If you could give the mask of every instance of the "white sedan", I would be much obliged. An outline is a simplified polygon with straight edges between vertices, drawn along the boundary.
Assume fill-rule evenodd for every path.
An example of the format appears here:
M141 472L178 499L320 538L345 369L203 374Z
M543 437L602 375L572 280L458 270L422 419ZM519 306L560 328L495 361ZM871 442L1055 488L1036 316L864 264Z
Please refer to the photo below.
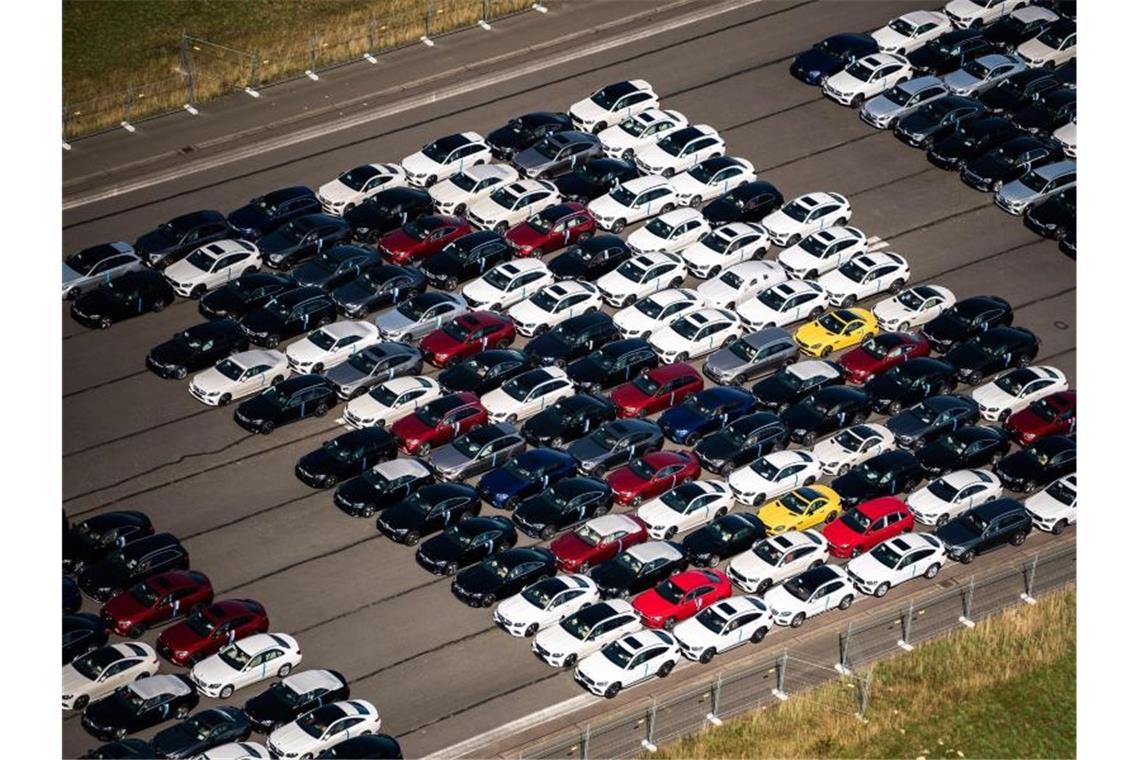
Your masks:
M725 514L733 507L732 493L724 480L700 480L686 483L672 489L638 508L637 515L647 526L649 536L654 539L665 540L673 538L678 532L700 527Z
M938 478L908 496L906 502L916 520L925 524L940 527L951 519L977 506L997 499L1002 494L1002 485L997 476L988 470L978 469L967 469L953 472Z
M834 609L847 610L854 601L856 591L849 577L842 568L828 564L823 564L800 574L769 590L763 597L778 625L800 627L806 619Z
M485 309L497 312L512 306L529 297L554 282L554 276L545 263L539 258L524 258L504 262L487 271L479 278L465 285L461 292L473 310Z
M719 600L693 617L683 622L672 631L686 658L706 665L714 656L749 642L760 643L774 624L770 610L759 596L737 596Z
M291 369L298 374L314 372L319 373L343 363L354 353L380 341L379 329L370 321L343 320L312 331L302 339L288 346L285 353Z
M346 406L343 419L344 424L357 429L388 426L442 395L442 388L435 379L425 376L405 376L391 379L382 383L371 389L367 393L352 400Z
M797 279L791 279L768 287L738 305L737 312L743 321L752 329L762 329L767 327L784 326L802 320L815 319L823 313L829 304L826 292L817 282Z
M686 207L673 210L649 221L646 225L629 236L627 243L634 255L653 252L664 252L677 253L694 243L711 230L709 222L698 210Z
M589 202L588 209L602 229L618 234L629 224L663 213L670 211L678 205L676 194L668 179L658 176L641 176L626 181L611 190L607 195L601 196Z
M710 232L706 232L698 241L688 246L681 254L689 270L694 276L704 279L714 277L724 269L746 261L763 257L769 247L769 236L760 224L748 222L733 222L718 227Z
M763 594L772 586L809 569L825 564L828 554L827 542L817 530L791 531L771 536L757 542L748 550L732 558L726 567L726 574L733 583L746 592Z
M698 286L697 291L709 305L732 309L770 287L789 279L786 271L774 261L750 260L733 266L715 277L707 280Z
M907 59L900 55L880 52L865 56L851 63L843 70L827 78L824 82L823 91L826 96L845 106L853 107L861 105L863 101L887 91L903 80L911 77L914 71Z
M1044 489L1029 497L1025 502L1025 506L1034 524L1038 529L1060 535L1067 526L1076 522L1077 492L1077 474L1073 473L1055 481Z
M377 709L371 702L355 699L322 705L302 715L295 720L273 731L267 739L267 747L275 757L290 760L297 758L313 758L319 753L353 737L378 733L382 722Z
M467 167L449 178L432 186L429 193L438 211L443 214L463 215L469 207L488 196L498 188L519 180L518 172L512 167L502 164L484 164Z
M1074 58L1077 53L1076 23L1072 21L1058 21L1048 27L1036 37L1021 44L1017 49L1017 53L1030 67L1058 66Z
M571 667L579 661L625 635L642 629L641 618L628 601L616 599L591 604L558 623L538 632L532 642L532 650L536 656L553 667Z
M274 350L251 350L234 354L220 361L214 367L196 374L189 385L189 393L204 404L216 406L225 406L233 400L257 393L285 379L292 373L284 353Z
M406 185L406 173L400 165L375 163L358 166L343 173L333 180L319 187L317 196L322 208L326 213L341 215L359 205L384 189Z
M650 83L643 80L630 80L610 84L595 91L588 97L573 104L568 111L575 126L589 132L598 133L610 125L642 111L658 106L658 98Z
M911 53L928 42L953 29L953 25L945 13L925 10L917 10L892 19L888 24L872 33L872 37L878 45L880 51L887 53Z
M194 756L194 760L269 760L272 756L264 746L250 741L243 741L239 742L232 742L216 746L199 755Z
M830 303L837 307L849 308L858 301L885 291L898 294L910 277L909 265L904 257L892 252L875 252L859 255L820 278L819 283L827 292Z
M295 638L287 634L275 633L261 633L242 638L196 664L189 675L200 693L210 697L228 699L236 690L272 677L285 678L302 660L301 650Z
M585 574L559 575L539 580L518 593L500 602L493 616L493 622L513 637L532 637L539 631L558 623L567 617L598 601L600 597L596 583Z
M778 245L785 247L797 244L803 237L819 230L834 226L844 227L852 214L850 203L843 195L833 192L817 191L802 195L784 204L780 209L765 216L762 223L772 240Z
M664 678L671 672L681 658L681 652L676 640L669 632L648 629L627 635L607 645L600 651L583 660L574 671L574 679L591 693L608 698L615 698L620 691L654 677Z
M490 163L492 159L490 148L479 134L474 132L465 132L446 136L426 145L419 151L404 158L399 166L405 171L407 180L412 186L425 187L433 185L440 180L449 178L471 166Z
M989 421L1003 422L1011 415L1025 408L1035 401L1056 392L1068 390L1067 380L1063 372L1056 368L1048 366L1036 365L1012 370L1000 377L973 390L971 396L978 405L982 416Z
M597 134L603 150L608 157L632 160L636 152L643 147L658 141L670 133L688 125L688 119L680 112L655 108L650 108L626 118L618 124L607 128Z
M1076 119L1074 116L1073 120L1057 128L1053 133L1053 138L1061 145L1066 156L1070 158L1076 158L1077 140L1077 130Z
M80 710L90 702L111 693L121 686L157 673L159 669L159 662L155 650L149 645L138 641L105 645L83 655L63 667L62 678L62 708Z
M800 486L813 484L822 474L822 464L812 453L802 450L784 450L771 453L761 457L749 464L733 471L727 479L736 501L749 505L756 505L785 494Z
M934 285L918 285L904 290L892 297L879 302L873 308L873 312L878 320L880 329L886 331L905 331L925 324L931 321L956 303L956 297L952 291L945 287Z
M616 307L625 307L631 305L638 299L666 288L678 288L684 280L687 272L680 255L668 253L649 253L635 256L625 261L614 270L601 277L597 283L602 296L609 305Z
M518 421L528 419L561 399L575 394L574 384L569 379L564 370L558 367L543 367L527 371L509 380L500 387L488 393L481 399L492 423L507 422L513 424Z
M776 260L789 271L789 276L801 279L816 279L822 274L833 270L856 256L868 252L868 237L858 228L842 226L832 226L815 232L779 253Z
M706 124L689 126L671 133L660 141L644 148L637 153L635 162L639 170L646 174L657 175L668 178L692 168L700 162L724 155L725 142L713 127Z
M551 329L567 319L589 311L596 311L602 306L602 298L597 286L592 283L573 280L566 280L547 285L538 292L510 308L508 313L520 334L530 337Z
M855 587L865 594L883 597L894 586L919 577L934 579L947 560L946 548L940 539L929 533L905 533L879 544L866 553L851 560L845 567Z
M671 180L679 202L695 208L703 203L720 197L740 185L758 179L753 164L746 159L728 156L718 156L703 160L684 173L674 175Z
M523 179L500 187L488 196L474 203L469 207L467 216L472 225L480 229L496 231L501 234L511 227L548 208L562 202L562 197L553 183L546 180Z
M660 357L663 363L683 362L711 353L743 334L744 329L738 315L726 309L705 307L675 319L668 326L653 333L649 340L650 345Z
M207 244L196 249L183 259L167 267L163 274L179 296L197 298L211 290L259 269L262 263L261 255L256 245L250 241L228 239Z
M876 455L895 448L894 434L886 426L876 423L864 423L847 428L816 444L813 449L813 453L820 462L824 472L830 475L843 475L852 468Z
M1029 0L951 0L944 6L943 11L957 28L978 28L991 23L1012 13L1016 16L1018 9L1029 4Z
M706 303L694 289L671 288L653 293L620 310L614 314L613 321L625 338L639 337L646 340L664 324L669 324L674 320L704 307Z

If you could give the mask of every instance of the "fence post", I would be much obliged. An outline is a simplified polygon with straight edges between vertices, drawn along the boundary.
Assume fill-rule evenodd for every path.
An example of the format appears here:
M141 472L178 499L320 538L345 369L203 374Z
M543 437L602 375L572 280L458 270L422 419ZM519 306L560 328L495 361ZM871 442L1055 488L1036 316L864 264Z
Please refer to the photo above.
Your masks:
M722 672L718 671L717 678L712 686L710 698L710 712L706 714L706 720L716 726L720 726L722 722L718 715L722 680Z
M974 628L975 624L971 617L972 609L972 602L975 586L975 576L971 575L964 599L964 609L963 614L959 616L958 621L967 628Z
M656 697L654 697L651 704L646 723L646 738L642 740L641 744L645 749L651 753L655 753L658 749L654 741L654 737L656 714L657 705L656 702Z
M256 98L261 97L257 89L259 82L259 51L255 50L250 53L250 80L244 90L250 96Z
M189 39L184 31L180 41L180 63L186 86L186 99L183 108L192 115L198 115L198 110L195 106L195 78L192 57L190 53Z
M788 659L787 649L785 647L782 657L776 662L776 687L772 690L772 694L781 701L786 701L788 698L785 688L786 676L786 671Z
M1031 605L1036 604L1036 600L1033 595L1033 588L1035 580L1036 569L1039 557L1039 553L1035 553L1026 578L1026 591L1020 594L1020 598L1026 603Z
M489 0L482 0L482 12L479 21L477 22L479 26L485 30L490 31L491 27L489 23Z
M135 128L131 123L131 117L134 94L133 82L129 80L127 88L126 97L124 108L124 117L120 125L126 130L131 133L135 132Z
M376 50L377 24L374 13L370 14L368 29L368 49L362 57L370 63L375 64L378 62L373 54Z
M901 622L901 637L896 644L905 651L912 651L914 647L909 642L911 628L913 620L913 610L914 604L912 599L907 610L903 616Z
M864 724L869 722L866 716L869 705L869 694L871 679L873 671L873 663L865 676L859 680L860 688L860 704L857 716Z
M317 59L319 44L319 39L315 34L310 37L310 64L308 69L304 72L307 77L314 81L318 81L320 76L316 73L317 67Z
M580 760L588 760L589 755L590 726L588 722L584 728L580 745Z
M431 0L427 0L425 4L425 13L424 34L420 37L421 42L430 47L434 46L435 42L430 39L431 29L432 5Z
M839 662L835 664L835 669L839 672L845 675L850 675L851 671L848 662L848 655L849 643L852 633L853 623L849 622L846 635L841 634L840 639L840 658Z

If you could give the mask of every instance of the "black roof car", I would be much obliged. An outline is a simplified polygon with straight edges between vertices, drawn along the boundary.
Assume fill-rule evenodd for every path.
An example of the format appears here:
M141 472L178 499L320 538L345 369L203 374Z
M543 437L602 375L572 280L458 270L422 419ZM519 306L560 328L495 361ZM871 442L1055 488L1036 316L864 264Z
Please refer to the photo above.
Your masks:
M567 451L578 460L580 470L587 475L601 472L631 457L662 446L664 435L658 423L650 420L634 418L624 418L608 422L570 444Z
M957 170L963 163L1007 141L1023 134L1015 125L1005 118L996 116L981 116L958 124L957 128L951 133L935 141L927 151L927 160L940 168Z
M314 416L321 417L338 402L335 386L324 376L317 374L307 374L291 377L265 390L240 404L234 411L235 422L250 432L268 434L281 425Z
M380 236L424 215L433 213L435 209L434 200L426 190L409 187L391 187L380 191L353 208L346 211L343 217L351 229L351 239L362 243L375 244Z
M80 757L85 758L142 758L149 759L155 757L155 752L147 741L135 738L126 738L104 744L87 752Z
M810 85L819 85L824 77L837 73L853 61L878 51L878 44L871 35L860 33L841 33L825 38L794 58L790 66L790 73L796 78Z
M737 186L704 208L701 213L714 226L741 221L761 221L764 217L780 208L784 202L783 194L771 183L760 180L754 180Z
M146 357L146 367L160 377L179 379L185 378L188 372L207 368L233 353L248 350L249 340L236 321L229 319L219 319L198 324L174 334L171 339L152 348Z
M960 300L933 320L922 326L921 331L935 350L944 353L957 343L999 325L1009 325L1013 318L1013 309L1005 299L996 296L980 295Z
M497 601L520 591L526 586L540 578L553 576L556 572L556 556L546 547L516 547L507 549L460 573L453 580L451 586L452 594L470 606L487 607Z
M108 696L90 704L83 713L82 726L90 734L101 740L107 741L154 726L172 717L184 719L199 702L199 694L187 674L153 676L121 687Z
M993 464L1008 452L1011 444L1009 435L1000 429L987 426L970 425L953 430L916 449L916 456L930 477L953 471Z
M661 581L674 574L688 569L689 561L676 544L664 542L654 542L640 545L632 550L628 549L590 570L590 577L596 584L603 599L626 598L655 586ZM660 551L655 551L646 559L645 554L654 546L660 547Z
M65 614L62 619L62 663L66 665L81 656L105 644L108 640L109 630L107 623L97 615L91 613Z
M753 385L752 392L758 399L760 406L775 411L782 411L806 396L820 388L843 383L843 371L839 365L830 361L822 361L828 370L803 376L803 368L796 364L791 365Z
M612 507L613 493L611 488L605 481L584 477L570 477L559 480L539 494L526 500L515 509L512 520L519 529L528 536L545 540L552 538L557 531L573 526L587 519L605 514Z
M923 105L911 113L898 120L893 128L894 136L911 147L928 148L935 139L943 136L961 122L978 116L985 113L985 107L976 99L964 96L946 95Z
M1031 207L1023 217L1024 225L1037 234L1046 237L1059 237L1064 231L1076 228L1076 213L1077 187L1074 185Z
M1050 435L1038 439L1028 446L1001 459L993 469L1007 490L1019 492L1031 492L1057 479L1075 471L1077 462L1076 442L1072 437L1057 435Z
M275 190L252 199L248 204L235 210L228 215L227 220L231 230L240 238L255 240L280 226L289 220L305 214L319 212L321 208L319 200L313 190L304 186L293 186Z
M984 37L980 29L956 29L945 33L909 53L906 57L918 76L926 74L943 75L961 67L965 63L986 54L996 52L996 46Z
M1076 68L1075 61L1071 61L1054 69L1031 68L1010 77L981 95L980 100L983 106L993 114L1003 114L1016 111L1026 106L1034 99L1045 95L1059 88L1073 88L1076 83Z
M780 416L791 439L804 445L812 445L819 435L826 434L848 425L863 423L870 412L871 399L865 390L844 385L835 385L822 388L784 411Z
M935 436L964 425L972 424L978 419L980 412L978 405L972 397L954 394L932 396L915 405L896 414L887 420L887 427L895 436L896 442L903 447L918 447Z
M179 260L201 245L228 237L230 228L224 215L215 210L200 210L176 217L160 225L155 229L139 237L134 244L135 251L152 268L160 270Z
M357 736L340 742L318 754L316 758L341 758L359 760L364 759L399 760L403 758L402 751L397 739L387 734L374 734Z
M643 371L657 367L660 363L660 359L647 340L640 338L629 338L606 343L586 356L571 363L567 368L567 374L579 387L594 393L611 388L616 385L631 380Z
M548 365L564 366L569 362L611 341L619 338L620 334L610 315L602 311L595 311L578 315L566 320L550 331L532 339L524 347L524 352L535 366Z
M532 368L524 352L513 349L486 349L449 368L440 373L438 380L443 387L452 392L469 391L481 396L499 387L508 380Z
M632 252L625 240L613 234L599 234L586 239L582 239L549 262L549 268L557 279L578 279L592 281L612 271L631 257Z
M275 296L260 308L241 318L240 324L253 343L269 348L275 348L282 340L333 322L336 316L336 304L324 290L315 286L305 286L291 289Z
M157 757L170 758L182 758L191 757L218 746L247 739L251 733L251 722L245 712L235 706L223 705L201 711L180 722L157 733L151 742Z
M1012 114L1011 121L1017 127L1032 133L1048 137L1053 131L1076 118L1077 114L1077 94L1075 89L1060 88L1034 99L1023 107Z
M138 270L128 272L77 297L71 304L71 317L86 327L104 329L109 328L112 324L149 312L160 312L175 301L175 293L171 285L160 272L148 270Z
M917 403L928 397L948 393L956 388L955 367L950 362L927 356L920 356L901 363L868 381L864 387L876 412L890 415L897 414L904 406Z
M526 421L521 431L531 446L548 446L560 449L567 443L581 437L605 422L616 418L616 406L606 397L584 393L579 393L561 399L551 406Z
M310 671L277 681L260 694L246 701L242 709L257 732L267 734L279 727L291 722L304 713L321 705L349 699L350 691L347 680L341 673L332 670Z
M276 273L256 272L240 276L220 288L208 293L198 301L198 309L201 315L208 319L216 319L231 318L239 320L247 314L260 308L275 296L297 287L297 283L290 275Z
M923 471L913 453L904 449L883 452L856 466L847 473L838 477L832 481L832 487L840 496L842 505L846 508L875 497L894 495L912 490L924 477Z
M704 469L717 473L724 474L737 467L747 464L768 453L785 445L788 438L788 430L783 419L772 411L760 411L738 418L720 430L701 439L693 450Z
M963 182L976 189L986 192L996 191L1002 184L1019 178L1029 170L1062 159L1064 154L1061 149L1053 140L1029 135L1014 138L963 164L960 175Z
M342 244L323 250L292 273L298 285L314 285L329 291L354 279L363 271L371 268L381 262L380 253L374 248L366 248L359 245Z
M349 318L358 319L382 307L397 305L410 297L424 292L426 285L425 275L415 267L384 263L366 268L356 277L334 289L331 295L339 311Z
M1003 15L998 19L984 28L981 32L984 38L994 44L996 48L1004 49L1011 52L1022 43L1037 36L1051 22L1051 18L1046 14L1026 21L1012 13Z
M554 182L559 192L565 200L586 203L608 193L615 186L640 175L634 162L618 158L598 157L579 164L572 172L557 177Z
M509 519L501 516L477 516L462 521L449 527L441 534L421 544L416 553L416 561L435 575L453 575L462 567L469 565L502 549L513 547L517 541L517 531Z
M362 473L381 461L395 458L398 446L395 436L387 429L373 426L347 432L325 442L316 450L304 455L298 460L294 470L296 477L311 488L329 488L347 478Z
M1016 546L1023 543L1031 530L1032 524L1029 514L1021 502L1011 498L1000 498L973 508L952 519L935 531L935 535L946 547L948 556L965 564L971 563L978 553L1008 543Z
M764 524L757 515L751 512L731 512L715 518L708 524L686 536L681 543L681 547L687 559L694 564L703 567L715 567L721 560L747 550L755 541L764 537L766 530Z
M342 217L321 213L311 213L293 219L259 240L257 244L265 265L273 269L288 269L311 258L325 248L347 241L351 230L349 225Z
M65 535L63 553L63 569L65 573L78 573L87 565L97 561L136 538L154 533L154 528L148 516L141 511L129 510L116 510L95 515L72 526Z
M486 141L494 157L500 160L508 160L516 153L531 146L545 135L571 129L572 123L568 114L559 112L531 112L511 119L503 126L493 130L487 134Z
M420 268L430 284L442 290L453 291L459 283L479 275L497 264L507 260L512 255L513 249L503 236L493 231L485 230L470 233L455 240L439 251L433 254L421 264Z
M987 376L1013 366L1027 367L1037 355L1040 343L1036 335L1026 328L1002 325L993 328L958 345L945 354L946 361L953 365L960 380L975 385Z
M451 525L463 522L481 512L482 502L475 487L462 483L438 482L425 485L410 493L404 499L387 509L377 518L376 525L378 531L392 540L411 546L417 544L422 536L440 531Z
M98 562L90 565L79 574L78 581L85 594L99 601L105 601L116 592L124 589L145 578L169 570L189 568L189 555L177 538L169 533L158 533L130 541Z

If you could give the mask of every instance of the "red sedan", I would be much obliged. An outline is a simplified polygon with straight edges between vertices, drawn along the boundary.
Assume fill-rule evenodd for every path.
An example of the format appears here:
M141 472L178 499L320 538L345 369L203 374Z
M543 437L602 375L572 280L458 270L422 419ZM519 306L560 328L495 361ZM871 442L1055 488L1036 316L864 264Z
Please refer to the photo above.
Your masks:
M192 613L183 621L165 630L159 637L156 647L157 652L175 665L188 667L213 654L234 641L256 633L268 633L269 623L267 614L261 603L246 599L235 599L218 602Z
M381 237L376 246L382 256L393 263L402 265L410 262L422 260L441 250L450 242L474 231L467 220L457 216L443 215L427 215L415 221L411 221Z
M727 576L719 570L703 569L692 569L674 575L636 596L631 604L641 617L644 625L650 628L672 629L675 624L691 617L703 608L732 595L732 586Z
M170 571L153 576L111 597L101 608L100 615L115 634L137 639L149 628L181 617L212 602L214 594L209 578L199 571Z
M618 504L636 506L647 500L654 498L676 486L699 477L701 470L697 456L690 451L655 451L633 460L627 465L611 472L606 478L614 493L615 500Z
M611 398L617 408L617 417L643 417L682 403L686 398L704 388L704 380L694 368L685 363L678 362L659 366L640 375L632 381L618 386L611 393Z
M572 532L555 539L549 546L555 556L558 569L566 573L585 572L591 567L612 558L629 547L646 541L648 536L646 526L637 516L621 514L611 514L591 519Z
M868 500L848 510L823 528L822 535L827 540L830 553L837 558L857 557L883 541L914 529L914 517L905 503L894 497L880 497Z
M1026 408L1012 415L1005 421L1004 427L1022 448L1029 445L1040 437L1057 434L1067 434L1076 431L1076 391L1061 391L1050 395L1036 401Z
M465 314L426 335L419 344L420 351L431 364L438 367L447 367L487 348L507 348L517 335L514 324L510 318L491 311L478 311Z
M509 229L505 234L505 238L512 247L518 257L540 256L560 249L576 242L581 238L593 235L596 230L596 221L583 204L575 202L567 202L546 209Z
M488 422L488 413L475 393L460 392L438 397L392 425L391 430L402 450L409 455L426 456L432 448L447 443L471 429Z
M875 376L909 359L930 354L931 347L927 339L918 333L896 331L881 333L865 341L842 356L838 362L842 369L846 382L863 383Z

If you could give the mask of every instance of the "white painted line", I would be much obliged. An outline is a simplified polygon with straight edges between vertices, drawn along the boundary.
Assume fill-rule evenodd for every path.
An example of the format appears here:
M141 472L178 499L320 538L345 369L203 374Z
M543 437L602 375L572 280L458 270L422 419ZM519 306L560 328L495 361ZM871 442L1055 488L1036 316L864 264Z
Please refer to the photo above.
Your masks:
M958 621L964 626L968 628L973 629L976 625L974 621L964 616L959 616Z
M596 702L597 698L587 692L580 695L548 707L451 746L427 756L422 760L450 760L483 748L497 741L520 733L536 725L565 716Z
M907 652L913 652L914 646L900 639L897 642L897 646Z
M1030 605L1034 605L1038 602L1034 597L1026 593L1021 593L1020 598L1026 603Z
M655 753L657 750L657 745L651 742L644 738L641 742L641 746L651 753Z
M788 694L785 692L775 688L770 691L778 700L783 701L788 701Z
M319 81L319 77L313 70L307 70L303 73L309 78L314 81Z
M190 103L186 103L183 107L190 115L195 116L199 115L199 110Z

